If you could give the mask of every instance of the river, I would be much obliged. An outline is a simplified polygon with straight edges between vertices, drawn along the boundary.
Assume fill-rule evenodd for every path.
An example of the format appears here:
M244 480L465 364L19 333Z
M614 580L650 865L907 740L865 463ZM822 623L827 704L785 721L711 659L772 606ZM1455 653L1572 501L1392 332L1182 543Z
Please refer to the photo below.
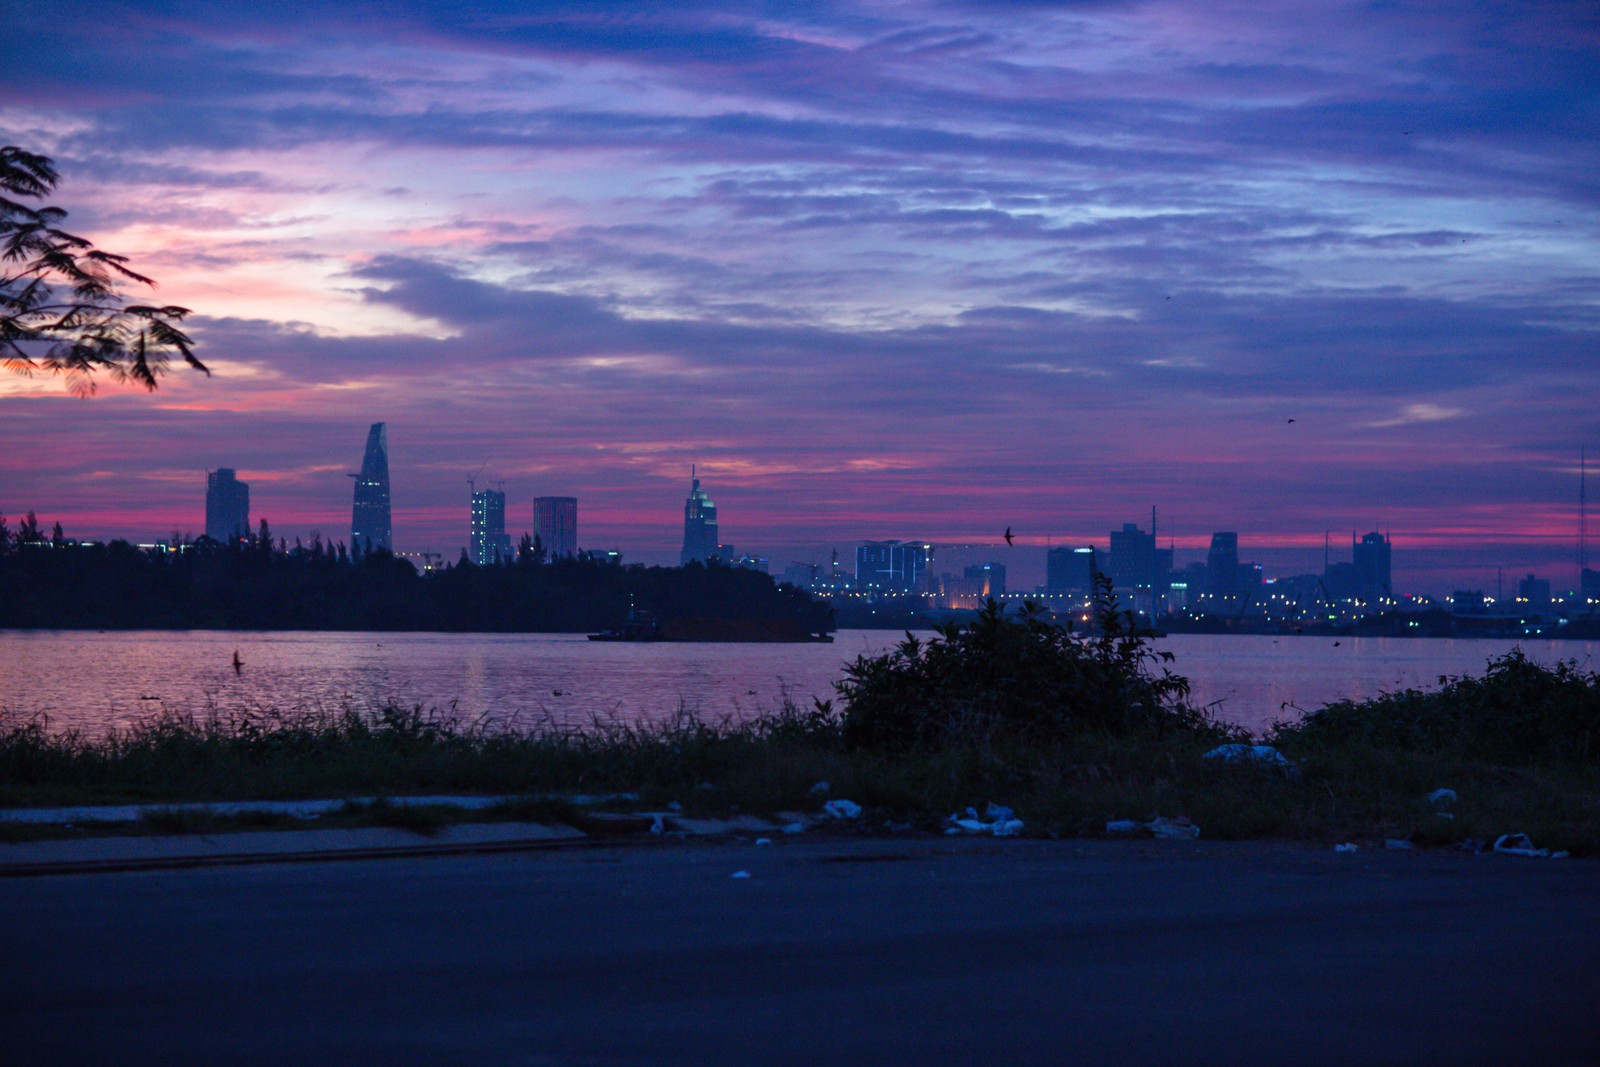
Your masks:
M462 718L513 726L583 726L598 721L653 722L687 709L709 719L756 716L779 708L786 696L802 704L832 696L832 684L854 656L885 649L904 636L893 631L840 631L834 644L759 644L595 643L573 634L491 634L162 631L0 631L0 707L9 716L47 715L51 730L78 728L93 736L156 713L275 708L290 714L351 705L366 709L390 700L452 710ZM1286 637L1235 635L1172 635L1153 644L1174 654L1173 670L1192 679L1194 701L1252 729L1338 699L1367 697L1401 688L1437 686L1438 676L1480 672L1488 660L1520 644L1513 640ZM1520 641L1528 656L1544 663L1573 658L1592 671L1600 662L1600 642Z

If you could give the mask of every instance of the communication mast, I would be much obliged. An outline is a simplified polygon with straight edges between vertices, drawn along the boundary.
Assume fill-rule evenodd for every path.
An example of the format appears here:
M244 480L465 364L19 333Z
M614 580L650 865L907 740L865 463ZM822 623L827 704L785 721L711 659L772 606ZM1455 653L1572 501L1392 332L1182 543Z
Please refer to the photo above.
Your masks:
M1583 572L1588 568L1587 543L1587 532L1586 465L1586 447L1580 446L1580 475L1578 541L1579 588L1582 589Z

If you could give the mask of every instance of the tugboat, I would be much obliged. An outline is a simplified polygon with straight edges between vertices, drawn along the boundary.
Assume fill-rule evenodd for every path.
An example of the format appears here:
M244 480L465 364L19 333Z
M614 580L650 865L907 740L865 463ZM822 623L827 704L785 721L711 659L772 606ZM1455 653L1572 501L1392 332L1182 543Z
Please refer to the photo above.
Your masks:
M621 625L600 632L586 635L589 641L620 641L637 642L660 641L665 640L659 622L648 613L636 610L633 597L630 593L630 604L627 617Z

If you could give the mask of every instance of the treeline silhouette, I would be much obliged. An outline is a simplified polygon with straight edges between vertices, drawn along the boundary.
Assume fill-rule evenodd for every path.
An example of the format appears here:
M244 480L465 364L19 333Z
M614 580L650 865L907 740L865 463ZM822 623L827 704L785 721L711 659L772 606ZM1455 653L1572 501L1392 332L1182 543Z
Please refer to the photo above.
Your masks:
M274 541L265 520L255 535L222 543L204 537L175 551L163 546L145 550L124 541L78 544L65 537L59 524L46 535L31 512L15 531L0 517L0 626L14 628L107 629L272 629L488 632L574 632L602 630L622 624L633 606L660 619L776 620L813 635L833 629L830 608L792 586L776 584L767 574L715 564L674 568L631 565L587 554L550 560L533 539L525 538L510 560L480 567L465 559L427 574L385 550L349 550L343 543Z

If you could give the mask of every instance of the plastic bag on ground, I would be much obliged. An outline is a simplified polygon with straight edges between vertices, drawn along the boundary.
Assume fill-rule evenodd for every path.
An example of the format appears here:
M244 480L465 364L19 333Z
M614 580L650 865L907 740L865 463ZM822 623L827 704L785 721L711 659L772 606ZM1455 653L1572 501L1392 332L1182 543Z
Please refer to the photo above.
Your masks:
M1553 852L1547 848L1535 848L1528 835L1521 833L1502 835L1492 845L1492 851L1496 853L1539 858L1565 858L1570 854L1564 850Z
M1186 817L1175 818L1157 817L1143 825L1158 839L1167 840L1182 840L1195 839L1200 836L1200 829Z
M1251 763L1275 767L1288 771L1295 769L1295 764L1282 755L1276 748L1266 745L1249 745L1240 743L1224 744L1206 753L1203 758L1216 759L1230 763Z
M975 808L969 806L963 815L951 814L946 821L946 834L978 834L987 833L997 837L1017 836L1025 828L1023 821L1015 818L1013 810L1005 806L989 803L986 808L984 815L980 818Z
M862 811L860 805L852 801L843 799L829 801L823 805L823 809L826 815L832 818L845 820L858 818Z

